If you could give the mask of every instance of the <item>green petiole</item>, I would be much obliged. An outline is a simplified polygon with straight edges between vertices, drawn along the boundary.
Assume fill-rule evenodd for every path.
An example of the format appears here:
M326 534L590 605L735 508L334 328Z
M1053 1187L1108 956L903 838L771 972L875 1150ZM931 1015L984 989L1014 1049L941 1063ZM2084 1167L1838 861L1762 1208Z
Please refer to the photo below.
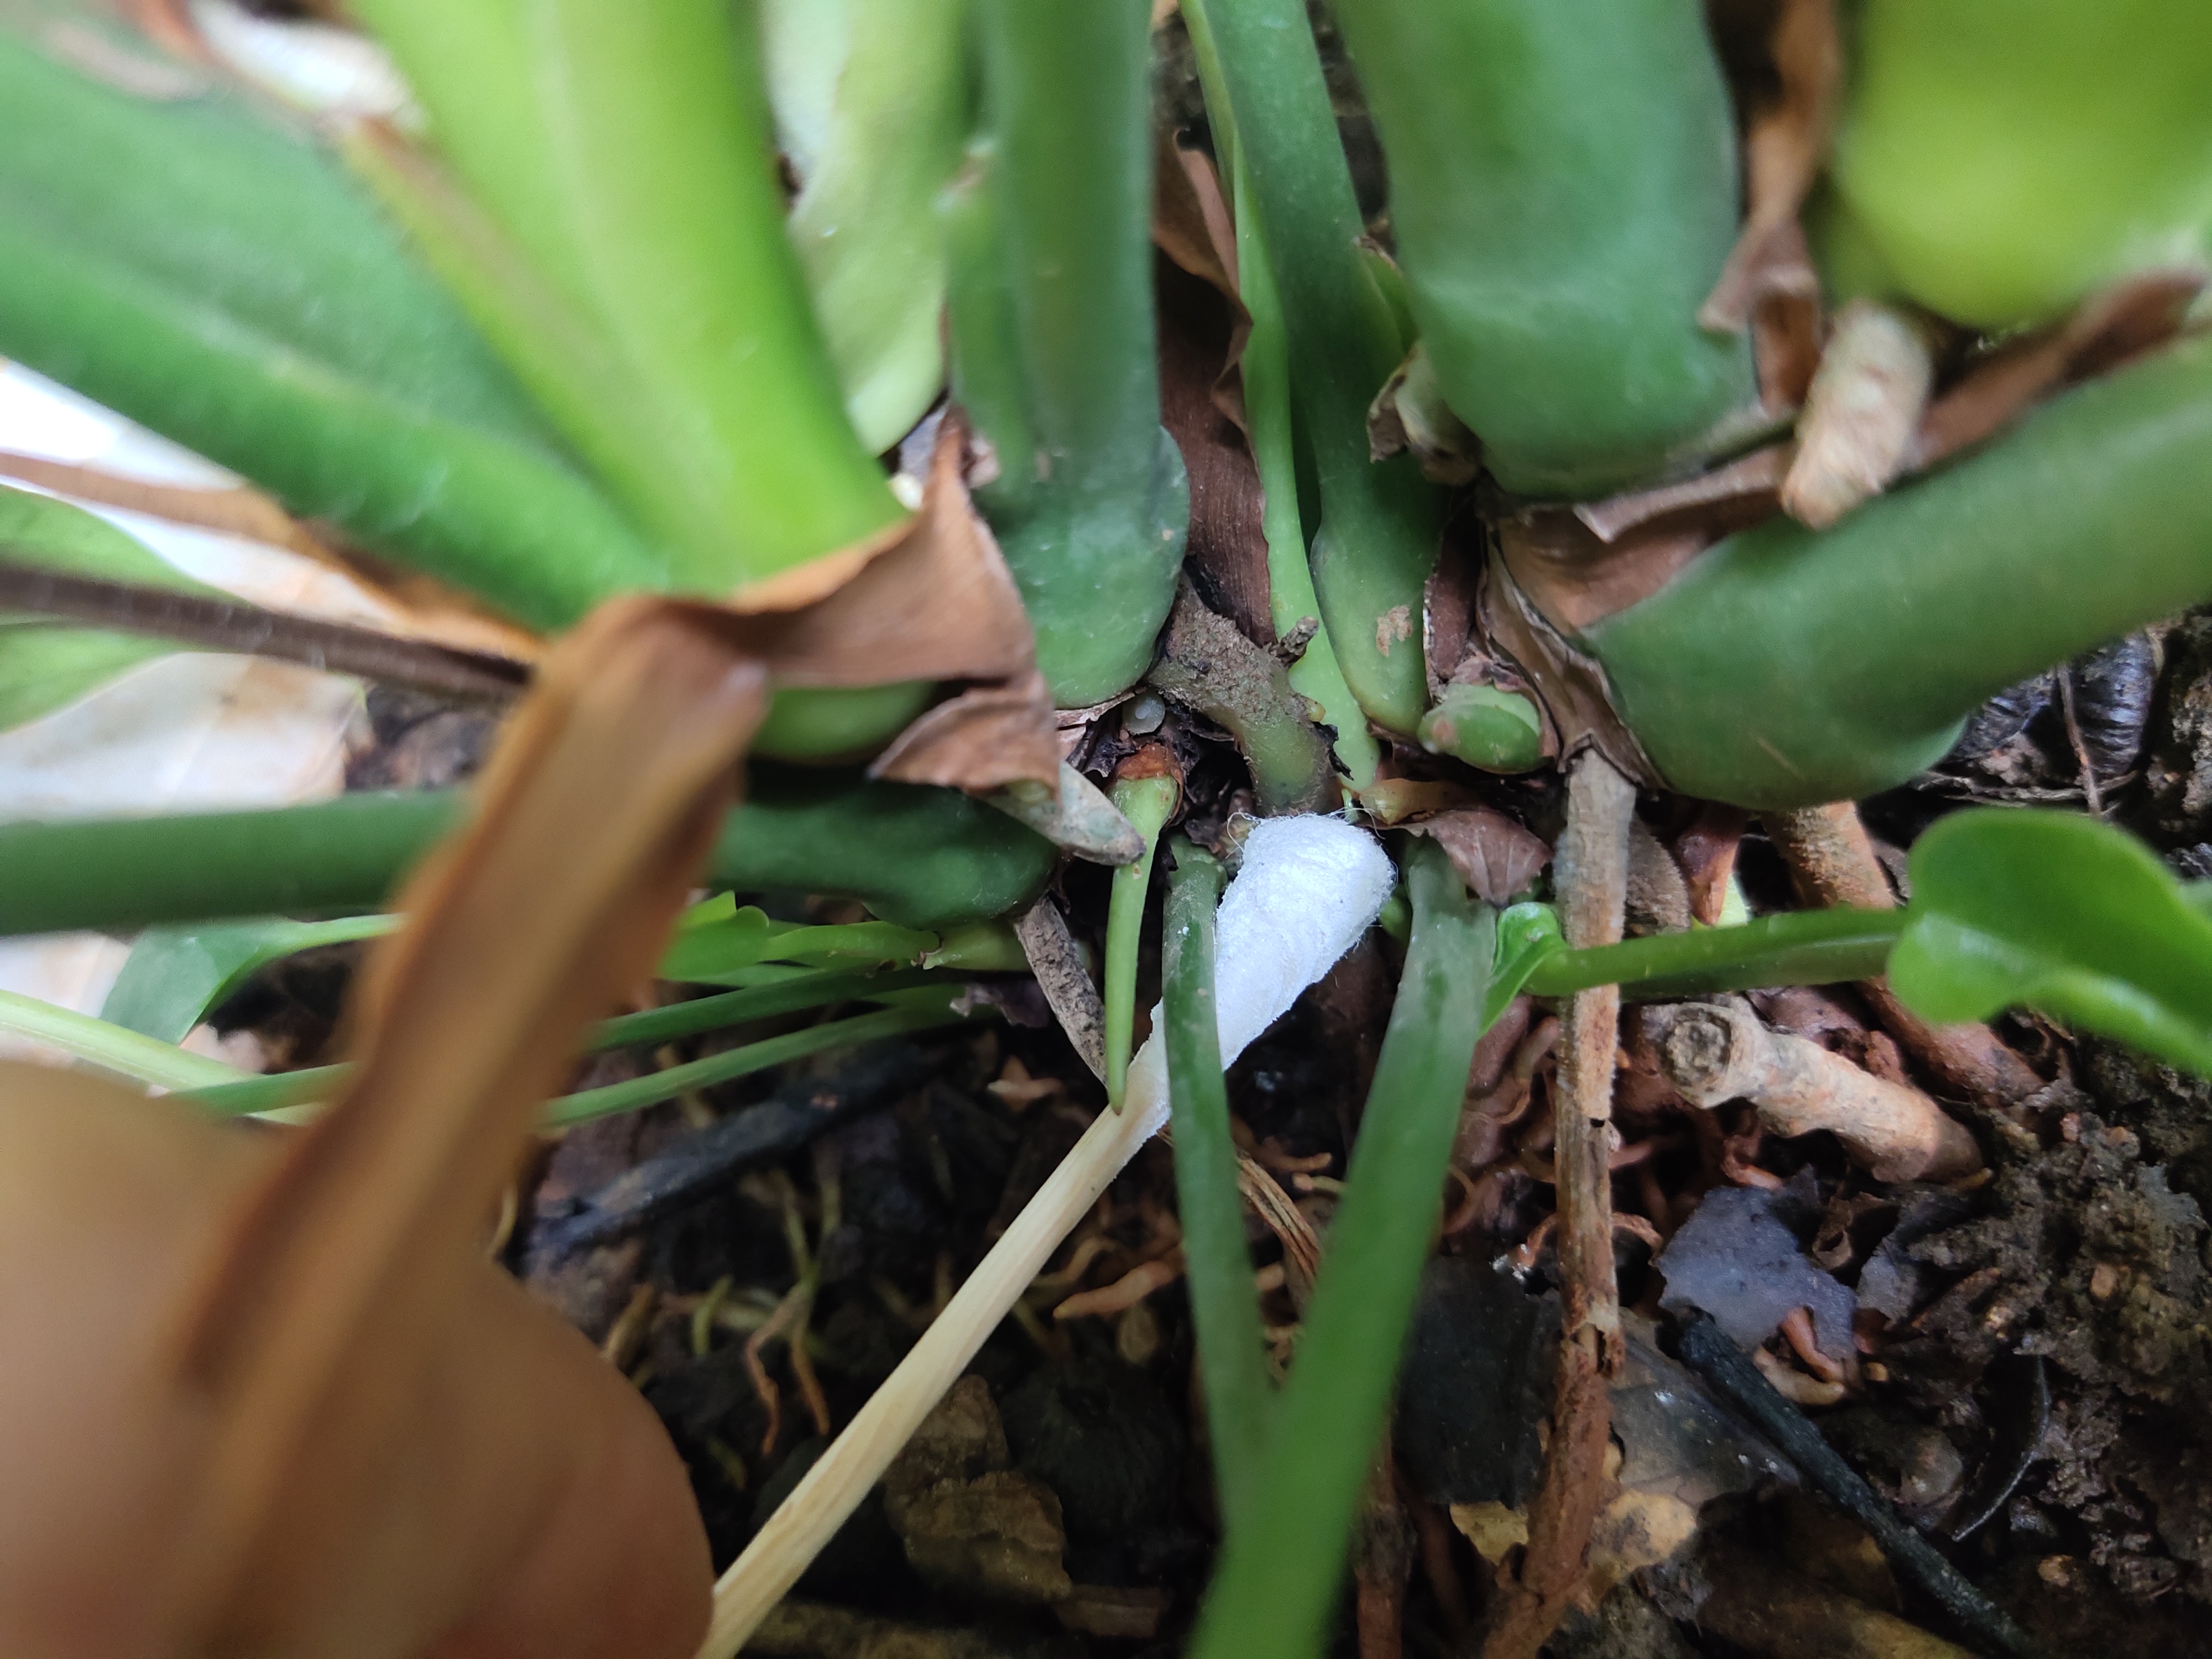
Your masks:
M1375 1462L1422 1265L1441 1214L1445 1167L1479 1030L1465 1011L1483 1002L1494 943L1495 912L1471 902L1442 849L1421 839L1407 848L1405 862L1414 918L1406 963L1298 1351L1268 1436L1267 1463L1251 1499L1237 1512L1189 1650L1195 1659L1231 1659L1249 1654L1302 1659L1320 1653L1357 1504Z
M986 131L945 207L951 264L950 304L956 397L996 461L997 477L976 488L1036 630L1038 660L1061 707L1085 707L1119 694L1144 673L1173 599L1188 526L1188 488L1180 453L1160 427L1152 308L1147 10L1140 0L978 0Z
M811 974L769 986L696 1000L602 1022L591 1034L586 1051L663 1042L762 1018L848 1000L872 1000L941 986L943 976L912 972L874 976L838 973ZM340 1064L288 1073L201 1082L180 1091L180 1097L212 1113L234 1115L271 1112L328 1098L351 1073L350 1065ZM651 1085L684 1069L678 1066L610 1088L645 1086L648 1094L635 1104L651 1104L705 1085L696 1079L674 1084L664 1093L650 1094ZM859 1016L726 1051L709 1060L750 1054L769 1044L848 1028L872 1016ZM771 1053L793 1059L837 1045L842 1036L787 1054L777 1048ZM729 1076L743 1075L783 1061L773 1057ZM586 1096L603 1096L603 1090L585 1091Z
M1698 8L1671 0L1344 0L1338 11L1389 158L1392 217L1414 315L1448 402L1482 441L1484 464L1506 489L1532 495L1589 497L1627 486L1695 452L1700 437L1756 403L1748 336L1701 329L1698 309L1720 275L1738 228L1737 139L1729 95Z
M1215 914L1223 886L1221 866L1208 853L1178 837L1165 910L1163 956L1163 1002L1178 1204L1221 1512L1232 1531L1251 1526L1261 1489L1267 1427L1275 1401L1266 1365L1263 1330L1246 1236L1220 1053L1213 987Z
M1251 257L1240 257L1240 284L1249 287L1255 266L1267 266L1284 325L1291 403L1321 507L1310 555L1314 591L1341 674L1364 714L1391 732L1411 734L1428 700L1423 646L1424 586L1436 562L1442 525L1440 499L1407 455L1379 463L1370 459L1367 408L1400 362L1407 342L1360 245L1364 232L1304 5L1298 0L1193 0L1184 8L1207 80L1208 101L1231 131L1241 255L1248 223L1255 228ZM1280 503L1268 529L1272 562L1288 554L1290 514ZM1271 497L1285 495L1279 427L1267 433L1276 477L1268 481ZM1348 723L1329 712L1340 733Z
M2212 597L2212 503L2203 486L2212 470L2212 341L2195 337L2052 399L1990 447L1865 504L1833 528L1815 533L1781 519L1730 538L1701 555L1656 594L1587 629L1580 643L1604 664L1620 711L1671 787L1698 797L1765 809L1860 798L1899 784L1948 750L1965 717L1999 690L2114 636Z
M1158 836L1180 800L1180 787L1172 777L1155 776L1117 780L1111 790L1113 803L1143 836L1144 852L1136 862L1115 868L1111 879L1103 989L1105 1081L1109 1101L1118 1109L1121 1103L1132 1050L1139 949Z
M239 1075L234 1067L118 1025L16 993L0 991L0 1030L62 1050L96 1070L150 1086L178 1091L224 1082Z
M240 916L359 911L382 908L410 867L461 818L466 795L450 791L345 796L326 803L268 811L0 824L0 935L83 928L127 931L150 924ZM856 896L885 921L932 930L1006 913L1034 896L1053 869L1056 850L1041 836L957 792L854 780L848 775L756 768L750 797L729 816L708 866L712 884L743 890L806 892Z

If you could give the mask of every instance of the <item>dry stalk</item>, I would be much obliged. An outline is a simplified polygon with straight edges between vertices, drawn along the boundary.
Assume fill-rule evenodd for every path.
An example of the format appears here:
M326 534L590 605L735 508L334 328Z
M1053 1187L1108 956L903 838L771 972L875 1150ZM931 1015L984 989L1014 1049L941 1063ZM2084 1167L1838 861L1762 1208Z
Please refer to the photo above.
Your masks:
M1646 1011L1644 1018L1663 1075L1693 1105L1709 1109L1737 1099L1755 1104L1764 1127L1786 1138L1825 1129L1835 1134L1852 1157L1883 1181L1952 1179L1981 1167L1980 1152L1972 1135L1921 1091L1882 1080L1810 1040L1767 1029L1742 1000L1731 998L1709 1004L1684 1004Z
M1565 1012L1560 1028L1555 1139L1559 1257L1564 1295L1562 1346L1555 1387L1553 1431L1517 1574L1501 1574L1500 1593L1483 1648L1483 1659L1533 1659L1586 1579L1590 1533L1603 1496L1610 1423L1609 1379L1624 1356L1613 1264L1609 1164L1612 1095L1620 1002L1617 986L1578 993ZM1557 868L1566 939L1577 947L1611 944L1622 936L1635 788L1593 749L1579 757L1570 779L1567 830L1559 846Z
M1158 1127L1165 1101L1150 1109L1133 1098L1125 1111L1103 1111L899 1365L778 1509L716 1586L713 1620L698 1659L731 1659L878 1480L902 1448L1129 1158Z

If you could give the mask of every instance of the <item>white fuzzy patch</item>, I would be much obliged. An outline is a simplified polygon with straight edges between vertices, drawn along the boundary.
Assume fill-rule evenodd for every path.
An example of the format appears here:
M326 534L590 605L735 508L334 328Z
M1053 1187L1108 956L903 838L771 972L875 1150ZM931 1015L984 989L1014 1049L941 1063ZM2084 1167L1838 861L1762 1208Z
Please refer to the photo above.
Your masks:
M1375 836L1333 816L1310 815L1261 820L1247 838L1240 872L1224 892L1216 921L1215 999L1224 1068L1289 1009L1301 993L1324 975L1376 920L1395 883L1395 868ZM1165 1122L1169 1106L1161 1007L1152 1010L1153 1034L1133 1058L1125 1097L1127 1109Z

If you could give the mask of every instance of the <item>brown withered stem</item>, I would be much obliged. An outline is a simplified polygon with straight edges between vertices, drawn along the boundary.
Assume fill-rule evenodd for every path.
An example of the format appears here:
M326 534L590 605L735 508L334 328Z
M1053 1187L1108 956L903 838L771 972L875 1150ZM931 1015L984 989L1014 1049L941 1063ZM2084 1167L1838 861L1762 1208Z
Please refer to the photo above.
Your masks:
M1565 1012L1560 1028L1555 1133L1559 1248L1564 1298L1562 1344L1555 1384L1553 1431L1517 1573L1502 1574L1482 1659L1533 1659L1586 1579L1590 1532L1603 1497L1610 1423L1609 1379L1621 1363L1624 1350L1614 1271L1608 1158L1620 1002L1617 986L1578 993ZM1565 937L1577 948L1616 942L1623 933L1634 788L1601 755L1590 749L1576 762L1570 778L1567 826L1555 854Z
M1787 1137L1825 1129L1835 1134L1852 1157L1882 1180L1948 1180L1981 1167L1980 1152L1972 1135L1921 1091L1883 1080L1808 1039L1768 1030L1745 1001L1732 998L1705 1004L1681 1004L1645 1010L1644 1018L1664 1077L1691 1104L1709 1109L1737 1099L1753 1103L1765 1128Z

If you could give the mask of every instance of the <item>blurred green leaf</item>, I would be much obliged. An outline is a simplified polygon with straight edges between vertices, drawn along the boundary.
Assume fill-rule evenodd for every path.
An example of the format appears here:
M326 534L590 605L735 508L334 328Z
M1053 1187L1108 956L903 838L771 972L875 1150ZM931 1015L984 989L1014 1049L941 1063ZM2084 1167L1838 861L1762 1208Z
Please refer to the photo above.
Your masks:
M1908 926L1890 958L1891 985L1913 1011L1936 1023L1986 1019L2006 1007L2024 1006L2076 1027L2114 1037L2175 1065L2212 1077L2212 911L2138 841L2094 818L2061 812L1989 809L1958 813L1930 828L1913 847L1910 862L1912 902Z
M612 592L665 586L665 562L568 460L505 369L360 186L321 149L240 95L215 89L191 70L71 10L68 34L106 68L95 80L0 27L0 351L267 486L295 514L331 519L379 551L455 582L532 626L560 627Z
M371 915L313 923L278 918L151 928L140 935L100 1010L102 1020L169 1042L179 1042L201 1019L261 967L283 957L319 946L378 937L398 927L397 916Z
M658 970L663 978L688 983L750 983L748 970L763 963L795 963L816 968L868 966L914 962L940 945L938 934L872 921L829 927L777 922L755 906L737 907L732 896L724 894L696 904L682 918Z
M896 443L934 402L945 375L942 330L946 259L935 203L960 160L969 102L960 0L766 0L760 13L778 127L802 184L787 222L844 396L847 411L866 448L881 453ZM836 61L826 64L818 44L832 44Z
M88 629L0 611L0 731L26 723L77 699L129 669L179 648L148 637ZM108 580L167 586L203 594L212 591L185 576L129 535L87 511L50 497L0 485L0 559Z

